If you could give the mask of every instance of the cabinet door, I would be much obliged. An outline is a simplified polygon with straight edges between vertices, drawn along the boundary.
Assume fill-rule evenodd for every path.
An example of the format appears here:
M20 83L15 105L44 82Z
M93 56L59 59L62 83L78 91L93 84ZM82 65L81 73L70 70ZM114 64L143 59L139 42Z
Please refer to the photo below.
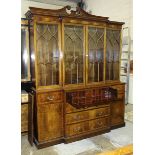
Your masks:
M21 23L22 21L21 30L21 81L30 81L30 64L29 49L29 38L28 25L28 21L26 20L22 20ZM27 25L25 25L26 23Z
M111 104L111 126L119 125L120 124L124 123L124 107L125 105L123 99L122 101L120 100L121 101L116 101L112 103Z
M42 141L51 140L57 138L61 138L63 134L62 126L63 122L62 117L62 103L51 103L47 104L38 105L38 141Z
M90 83L95 82L99 82L104 81L104 28L94 27L88 27L87 34L87 39L88 45L87 43L88 51L88 59L87 63L88 67L87 74L87 82Z
M36 23L35 31L36 45L36 54L37 58L36 63L37 70L36 71L37 75L36 79L37 83L37 86L59 86L61 83L61 79L60 74L61 76L60 55L60 43L59 45L60 39L60 25L56 23L54 24Z
M119 80L119 67L120 69L119 65L120 63L119 64L120 58L120 30L117 30L107 29L106 34L106 80Z
M63 26L64 32L64 37L63 41L64 47L64 84L67 85L84 84L84 77L85 79L84 72L85 68L84 59L85 58L84 53L85 40L84 39L84 26L70 25L65 25Z

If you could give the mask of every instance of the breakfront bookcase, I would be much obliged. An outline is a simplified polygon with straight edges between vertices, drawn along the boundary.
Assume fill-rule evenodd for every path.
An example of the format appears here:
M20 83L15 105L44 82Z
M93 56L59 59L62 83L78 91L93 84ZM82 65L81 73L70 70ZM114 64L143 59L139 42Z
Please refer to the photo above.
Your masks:
M30 123L33 127L33 139L38 148L42 148L47 146L56 144L62 142L70 142L107 132L115 128L121 127L125 125L124 120L124 100L125 84L120 82L119 76L120 70L121 40L121 31L123 22L108 21L108 17L104 17L92 15L79 8L74 11L68 6L61 9L55 10L36 8L30 7L30 10L26 13L26 17L30 20L30 50L32 61L31 60L32 77L35 87L31 88L34 98L33 121Z

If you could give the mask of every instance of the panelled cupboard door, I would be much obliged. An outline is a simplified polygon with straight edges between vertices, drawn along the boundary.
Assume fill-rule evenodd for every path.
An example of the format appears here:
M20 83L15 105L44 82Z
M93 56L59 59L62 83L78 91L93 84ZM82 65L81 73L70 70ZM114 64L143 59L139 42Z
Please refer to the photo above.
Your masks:
M61 40L60 35L60 24L56 23L43 23L37 22L39 23L35 23L35 32L36 58L36 72L37 76L36 78L37 86L40 87L49 87L47 86L59 87L61 84L61 75L60 50L61 52L60 43Z
M87 54L88 58L87 59L87 83L101 82L104 81L104 41L105 29L102 27L94 27L88 26L87 29L86 33L87 37Z
M119 30L107 29L106 32L106 80L119 80L119 76L120 62L119 63L120 59L120 49L121 43L120 45L121 41L120 43L121 35L121 31Z
M63 24L63 40L64 58L64 85L77 85L82 84L82 85L86 82L84 81L85 79L85 47L84 26L76 25Z
M56 103L53 103L38 105L38 141L44 141L53 139L62 137L63 133L62 127L63 122L62 117L62 103L60 102Z
M111 104L111 124L112 126L117 125L124 123L124 105L125 105L123 100L119 100L121 101L116 101L112 103Z

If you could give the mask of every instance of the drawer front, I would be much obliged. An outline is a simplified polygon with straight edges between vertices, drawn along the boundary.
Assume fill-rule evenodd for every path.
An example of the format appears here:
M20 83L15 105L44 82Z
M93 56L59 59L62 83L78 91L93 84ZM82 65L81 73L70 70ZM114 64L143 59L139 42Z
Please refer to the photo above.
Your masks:
M91 120L89 124L89 128L90 130L101 129L105 129L110 128L110 117L103 117L105 118L100 118L92 121Z
M104 117L110 115L110 106L107 106L107 107L96 109L86 111L74 113L68 114L66 114L66 124L70 124L78 122L87 120L94 119L101 117Z
M106 106L108 107L100 108L95 110L95 114L94 118L103 117L111 115L110 114L110 106Z
M111 125L113 126L119 124L124 123L124 112L125 106L124 101L115 101L117 102L113 102L111 105Z
M89 121L85 122L84 122L76 124L71 125L67 125L66 128L65 133L66 131L66 136L73 136L84 133L85 132L89 131Z
M70 114L66 114L66 124L69 124L81 121L88 120L89 118L89 111L83 111L85 112L81 112Z
M61 91L55 91L57 92L52 92L40 93L37 95L38 103L41 104L51 102L56 102L54 101L60 102L58 101L63 101L63 92Z
M66 136L75 136L77 135L86 133L87 135L87 132L95 131L96 129L100 130L101 129L106 129L110 128L110 118L108 117L104 117L106 118L102 118L89 121L84 122L71 125L67 125L66 128Z
M46 104L38 105L37 117L37 121L38 139L39 142L53 139L61 137L63 134L63 111L62 104L63 103L59 102L55 104Z

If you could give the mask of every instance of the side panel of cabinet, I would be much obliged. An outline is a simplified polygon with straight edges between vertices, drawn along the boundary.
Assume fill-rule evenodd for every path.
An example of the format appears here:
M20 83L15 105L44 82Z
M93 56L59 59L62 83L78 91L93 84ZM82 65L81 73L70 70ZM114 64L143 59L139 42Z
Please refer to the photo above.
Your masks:
M111 125L112 127L116 125L123 124L124 122L124 111L125 105L123 100L121 101L116 101L112 103L111 104Z
M53 103L38 105L37 112L38 110L38 116L37 114L38 122L38 140L39 142L44 141L50 140L58 138L61 138L63 135L63 121L62 102L57 102L59 103Z

